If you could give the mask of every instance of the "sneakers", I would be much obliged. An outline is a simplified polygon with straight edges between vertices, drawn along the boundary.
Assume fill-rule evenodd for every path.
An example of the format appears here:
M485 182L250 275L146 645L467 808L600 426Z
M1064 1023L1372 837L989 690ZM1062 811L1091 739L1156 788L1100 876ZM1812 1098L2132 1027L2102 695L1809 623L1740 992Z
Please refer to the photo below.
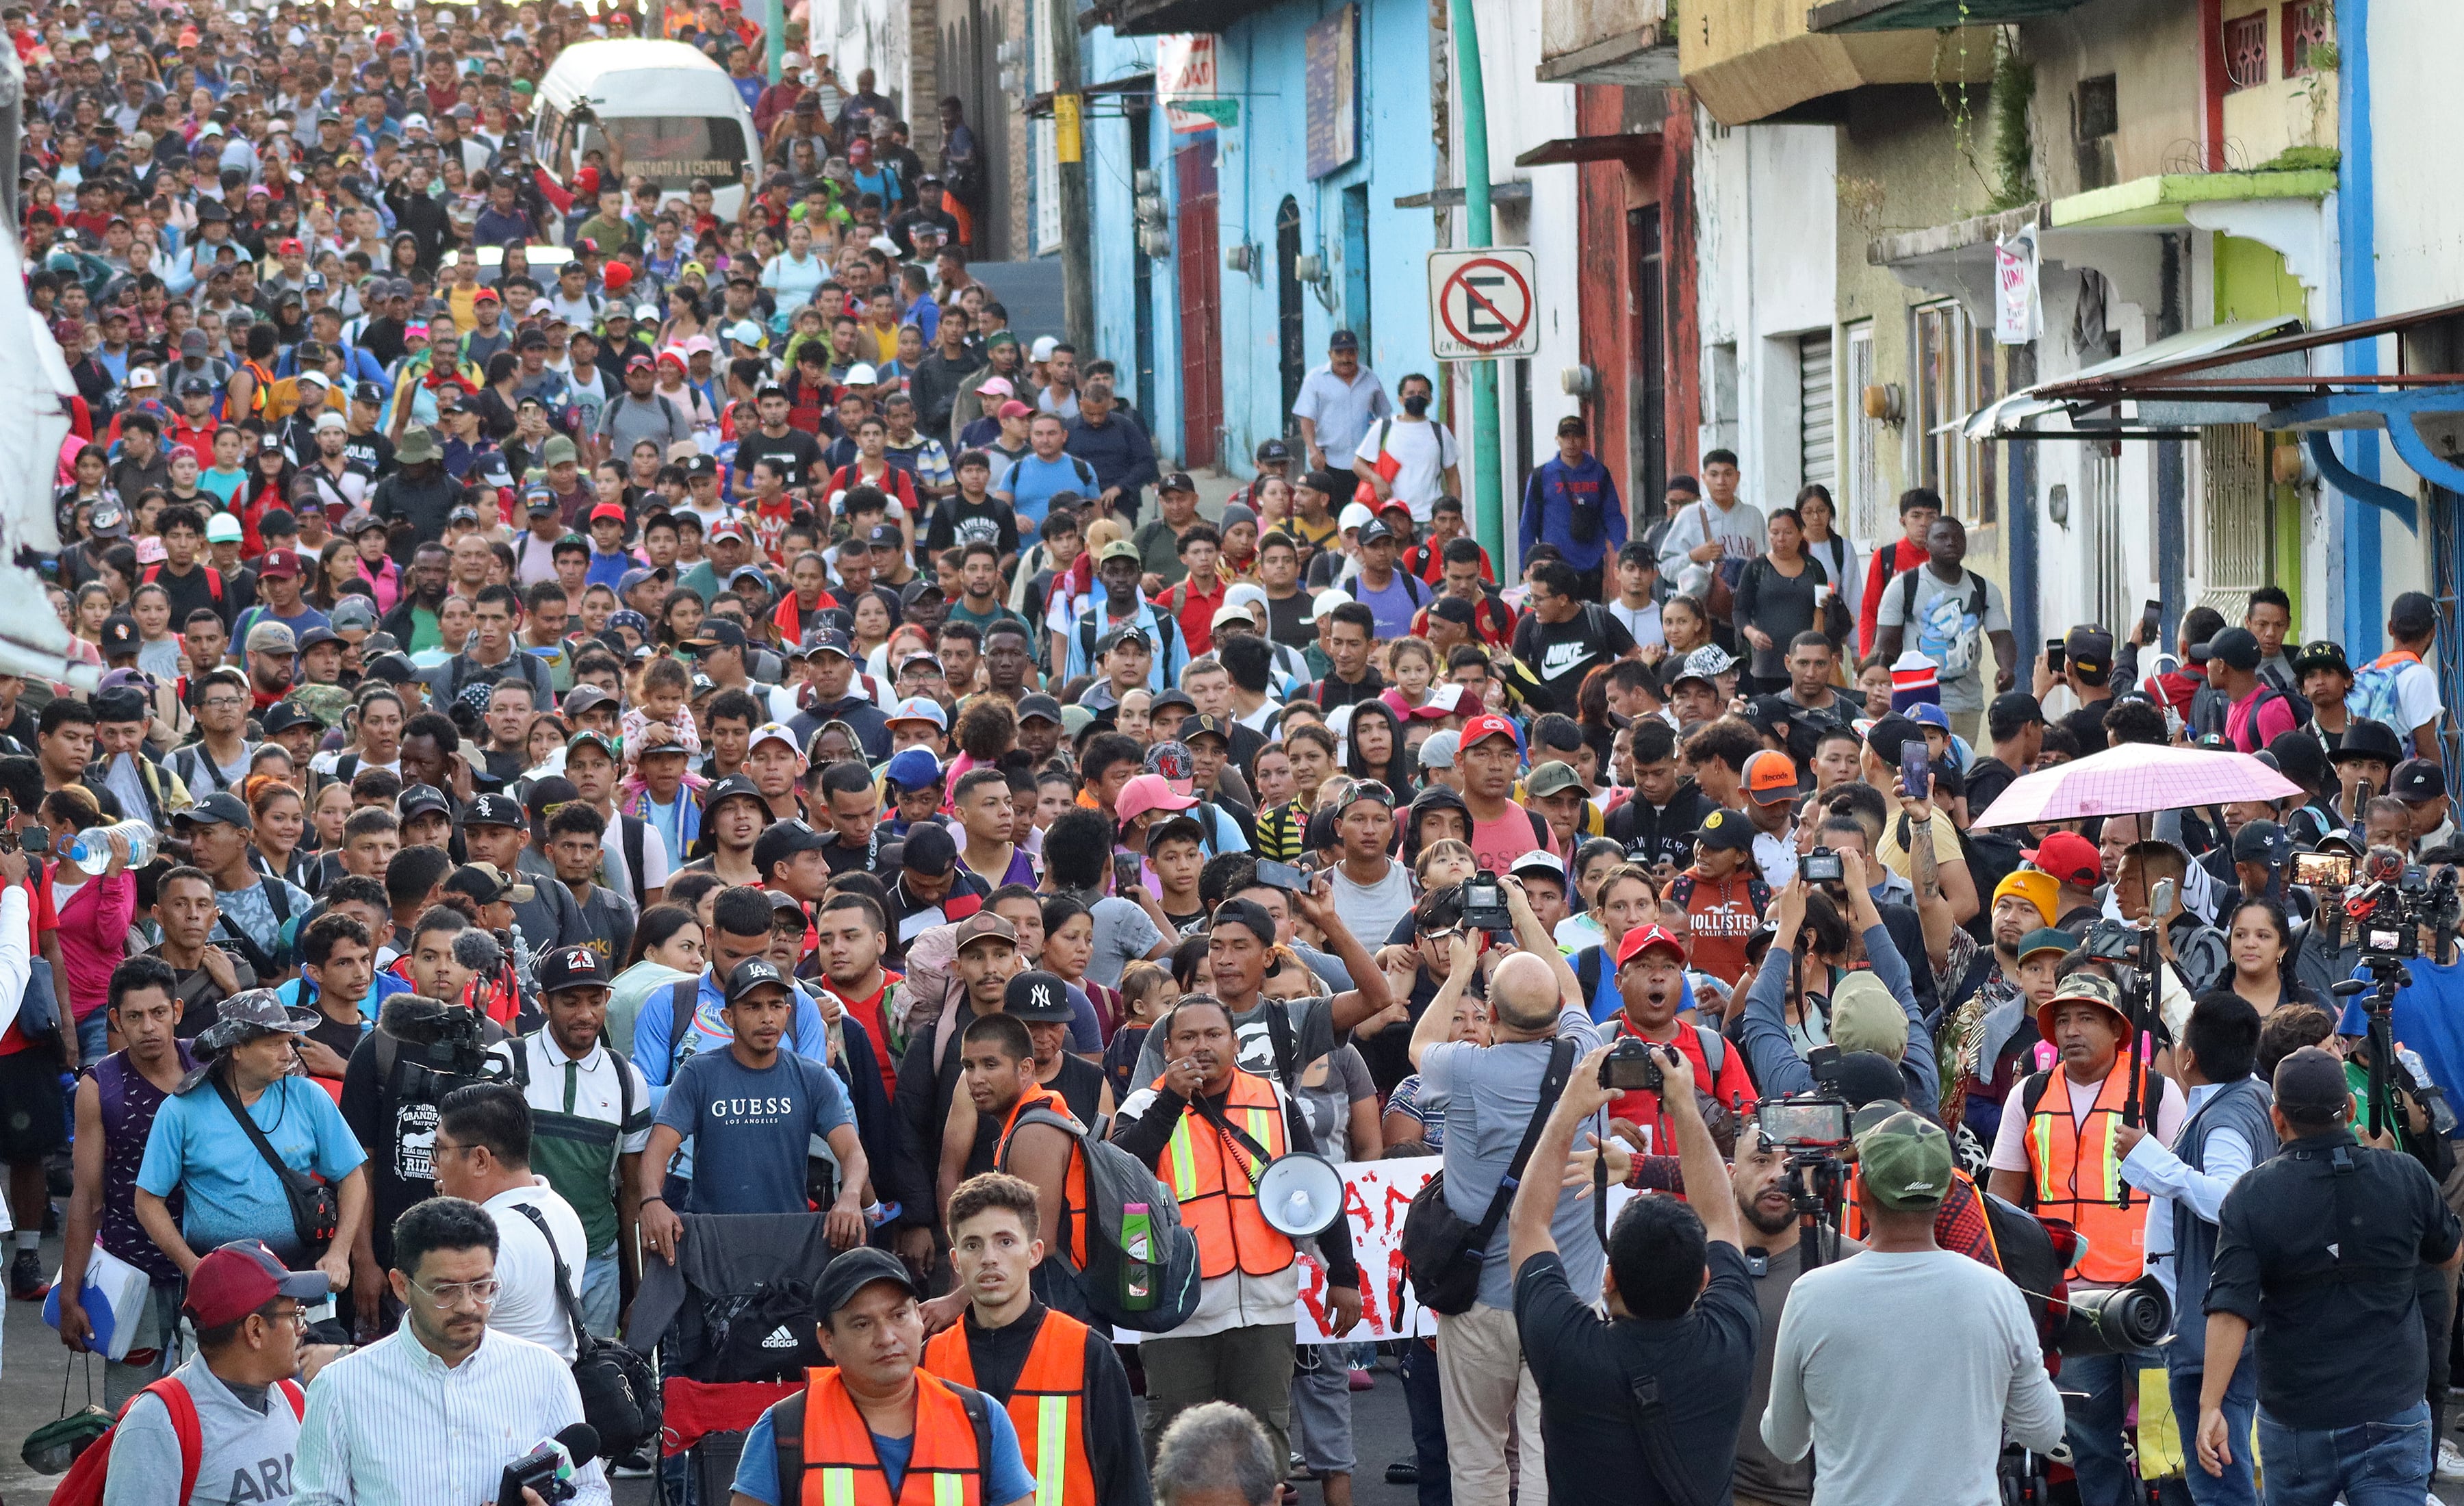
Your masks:
M32 1249L19 1249L9 1266L9 1284L11 1296L20 1301L39 1301L48 1294L51 1284L43 1271L39 1252Z
M2440 1439L2435 1461L2434 1478L2443 1482L2464 1481L2464 1450L2460 1450L2453 1439Z

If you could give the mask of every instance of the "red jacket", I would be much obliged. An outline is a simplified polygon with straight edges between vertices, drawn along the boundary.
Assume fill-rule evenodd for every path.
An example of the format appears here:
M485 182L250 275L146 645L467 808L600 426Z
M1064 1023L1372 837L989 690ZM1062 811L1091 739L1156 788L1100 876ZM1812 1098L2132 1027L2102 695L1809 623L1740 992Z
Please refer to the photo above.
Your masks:
M1889 582L1898 575L1922 566L1928 559L1927 551L1921 546L1909 543L1903 537L1895 542L1890 549L1876 548L1871 562L1859 609L1859 651L1860 657L1871 657L1878 631L1878 613L1882 593Z

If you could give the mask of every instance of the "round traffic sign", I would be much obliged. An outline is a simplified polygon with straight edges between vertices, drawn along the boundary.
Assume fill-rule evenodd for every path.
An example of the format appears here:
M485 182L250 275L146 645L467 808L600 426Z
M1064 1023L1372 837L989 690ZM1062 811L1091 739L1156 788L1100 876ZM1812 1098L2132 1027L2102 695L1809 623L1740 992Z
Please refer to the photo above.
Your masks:
M1440 295L1441 317L1450 337L1467 348L1485 353L1503 349L1521 340L1532 317L1532 292L1519 267L1497 257L1481 257L1459 264L1446 278Z

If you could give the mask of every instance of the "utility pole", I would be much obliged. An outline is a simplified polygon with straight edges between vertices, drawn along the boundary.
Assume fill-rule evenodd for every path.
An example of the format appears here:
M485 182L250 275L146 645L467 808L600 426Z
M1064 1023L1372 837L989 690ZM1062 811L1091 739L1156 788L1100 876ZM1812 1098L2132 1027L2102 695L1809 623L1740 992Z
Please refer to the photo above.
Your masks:
M1076 0L1046 0L1045 13L1052 62L1052 97L1061 231L1060 257L1064 276L1064 322L1067 341L1084 354L1094 349L1094 319L1092 302L1091 210L1085 160L1085 97L1082 92Z
M1492 246L1493 227L1484 78L1473 0L1451 0L1451 27L1456 48L1456 78L1463 115L1462 154L1466 217L1466 247L1476 249ZM1478 540L1503 568L1505 560L1498 376L1495 360L1471 362L1475 523Z

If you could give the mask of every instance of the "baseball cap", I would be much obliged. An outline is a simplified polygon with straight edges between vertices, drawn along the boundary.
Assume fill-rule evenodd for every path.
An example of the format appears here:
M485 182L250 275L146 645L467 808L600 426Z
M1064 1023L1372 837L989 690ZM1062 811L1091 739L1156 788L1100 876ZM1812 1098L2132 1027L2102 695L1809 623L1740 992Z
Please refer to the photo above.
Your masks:
M1571 764L1561 760L1551 760L1533 769L1526 782L1526 792L1532 797L1544 797L1558 794L1570 789L1581 790L1584 786L1580 775Z
M1047 694L1039 693L1023 696L1018 703L1016 717L1019 723L1033 719L1040 719L1058 723L1062 720L1061 709L1057 698Z
M1520 742L1510 721L1497 714L1484 714L1470 719L1462 729L1457 744L1458 751L1469 748L1487 739L1503 736L1520 747Z
M1893 1109L1855 1134L1862 1191L1882 1206L1898 1211L1937 1207L1947 1193L1952 1172L1952 1155L1947 1138L1940 1127L1906 1109Z
M189 1273L182 1305L200 1331L208 1331L248 1317L283 1296L307 1303L319 1302L330 1294L330 1280L322 1271L290 1271L261 1241L242 1240L219 1246L203 1258Z
M481 905L502 901L516 904L527 902L537 897L534 885L515 881L514 876L490 863L473 862L456 869L444 885L449 892L466 894Z
M396 812L399 820L406 823L417 816L429 813L451 814L451 807L442 791L427 784L415 784L406 787L396 799ZM577 738L594 738L596 734L583 733Z
M2235 626L2225 628L2193 651L2193 658L2200 660L2220 660L2232 668L2243 671L2255 671L2265 657L2256 638L2249 630Z
M228 825L242 831L253 831L253 821L247 807L238 796L228 791L217 791L203 798L172 816L174 826Z
M2260 862L2272 869L2281 868L2290 861L2293 847L2292 838L2282 826L2272 820L2259 819L2246 822L2233 836L2232 855L2234 862Z
M2351 1092L2343 1061L2333 1053L2316 1046L2300 1048L2279 1060L2272 1083L2274 1103L2289 1115L2314 1119L2337 1116L2351 1104Z
M302 569L300 557L297 550L286 548L276 548L266 551L258 569L259 579L300 576Z
M607 988L609 969L588 946L558 946L538 963L540 994L561 993L568 988Z
M1442 729L1432 734L1421 744L1419 754L1419 763L1422 768L1450 768L1455 766L1461 735L1453 729Z
M898 791L908 791L938 786L942 776L942 764L930 750L921 746L911 746L893 755L882 767L883 780Z
M1749 851L1757 833L1753 826L1741 812L1724 808L1712 810L1705 819L1696 833L1696 840L1708 849L1715 851Z
M829 845L828 840L800 817L777 822L765 829L757 839L752 856L755 871L766 879L775 864L790 860L802 853L824 850Z
M1540 874L1552 877L1562 885L1566 878L1566 867L1563 859L1553 853L1541 850L1534 850L1519 855L1507 867L1510 875Z
M989 910L980 910L960 923L955 938L956 950L961 952L978 941L992 939L1016 946L1018 940L1016 930L1008 920Z
M2411 757L2396 765L2389 778L2387 793L2406 803L2425 803L2445 797L2448 791L2443 767L2434 761Z
M950 872L957 857L956 841L948 828L937 822L927 822L909 829L904 844L901 861L905 868L928 877L937 877Z
M2018 960L2023 963L2031 957L2050 952L2065 955L2078 944L2078 940L2069 933L2051 926L2044 926L2028 933L2021 941L2016 950Z
M919 721L928 723L940 731L946 731L948 726L947 714L938 702L928 697L916 696L900 700L892 708L886 720L891 724L906 721ZM915 655L920 658L931 655Z
M2103 881L2101 858L2096 844L2077 832L2056 831L2047 835L2036 849L2023 851L2021 857L2060 883L2082 889L2091 889Z
M2343 645L2330 640L2315 640L2301 646L2290 658L2296 675L2305 676L2314 670L2329 669L2350 677L2353 674Z
M1616 962L1620 969L1655 947L1664 948L1683 961L1684 954L1683 946L1672 933L1658 924L1632 927L1619 941Z
M1749 797L1758 805L1777 804L1794 799L1799 791L1799 779L1795 765L1787 754L1765 748L1749 756L1745 764L1741 783Z
M1022 973L1012 978L1005 986L1002 1012L1023 1021L1033 1023L1066 1023L1074 1020L1074 1011L1067 996L1067 984L1053 973L1037 970Z
M847 1304L866 1287L882 1280L899 1286L911 1299L921 1299L923 1294L902 1260L888 1251L868 1246L859 1246L841 1252L830 1260L814 1291L814 1308L825 1320Z
M1199 803L1194 797L1178 794L1172 789L1169 782L1160 774L1142 773L1129 780L1115 799L1115 810L1118 821L1125 826L1138 815L1153 810L1176 811L1189 808Z
M1327 616L1339 608L1353 599L1342 589L1329 588L1318 593L1312 600L1305 620L1313 623Z
M2063 641L2066 662L2087 675L2110 672L2113 667L2115 641L2112 633L2096 627L2075 627L2066 633Z
M235 515L217 511L208 519L205 533L208 543L242 543L244 537L240 520Z
M519 801L509 795L492 792L475 795L466 808L463 825L499 826L511 828L526 827L526 818Z
M732 1005L764 986L777 986L794 996L795 988L767 958L754 957L739 963L728 976L725 996L726 1003Z

